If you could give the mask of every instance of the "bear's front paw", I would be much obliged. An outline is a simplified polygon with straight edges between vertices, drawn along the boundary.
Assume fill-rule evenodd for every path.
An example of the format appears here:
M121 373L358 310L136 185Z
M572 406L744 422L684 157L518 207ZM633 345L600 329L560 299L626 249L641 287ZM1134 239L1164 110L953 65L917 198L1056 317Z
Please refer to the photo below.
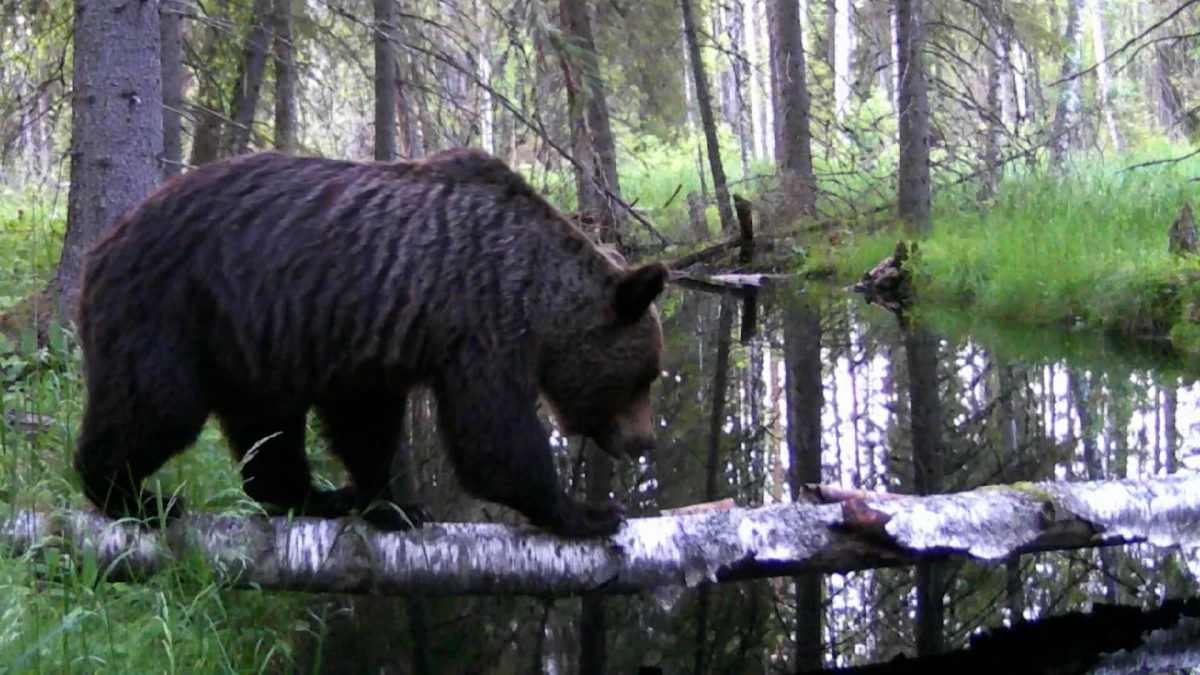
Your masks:
M610 536L616 533L624 520L625 513L623 505L613 499L600 504L587 504L574 502L564 506L560 520L546 528L560 537L570 539L602 538Z

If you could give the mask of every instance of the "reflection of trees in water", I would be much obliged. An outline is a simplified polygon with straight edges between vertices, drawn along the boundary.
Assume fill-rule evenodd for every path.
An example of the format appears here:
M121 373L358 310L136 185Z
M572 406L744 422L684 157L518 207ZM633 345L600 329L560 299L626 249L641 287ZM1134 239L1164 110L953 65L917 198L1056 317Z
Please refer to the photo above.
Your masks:
M1136 353L1114 354L1110 346L1055 334L1006 333L978 327L989 347L961 338L939 340L939 330L962 334L953 319L903 330L894 317L850 299L788 289L762 298L756 332L748 344L733 337L745 310L736 299L672 288L664 294L665 374L653 391L660 426L658 450L641 462L613 466L612 489L634 515L730 496L743 506L788 499L802 482L821 482L897 492L941 492L1023 480L1149 475L1196 469L1197 458L1180 433L1192 425L1198 400L1194 377L1168 362ZM593 672L636 672L640 665L658 666L668 672L781 672L880 661L902 653L960 649L978 629L1088 607L1105 597L1154 607L1165 597L1192 593L1196 583L1182 554L1133 547L1024 556L1003 566L948 562L929 569L899 568L820 577L782 578L687 590L668 608L649 597L606 597L591 626L583 626L581 599L545 603L531 598L429 598L428 645L434 673L579 673L582 652L605 655ZM412 449L421 497L444 519L520 519L464 496L452 479L436 438L427 401L412 410ZM387 617L361 618L326 641L326 669L366 657L365 644L389 634L384 660L401 666L384 672L410 672L411 641L404 599L397 599ZM585 483L591 473L578 460L580 442L570 438L559 459L561 470Z

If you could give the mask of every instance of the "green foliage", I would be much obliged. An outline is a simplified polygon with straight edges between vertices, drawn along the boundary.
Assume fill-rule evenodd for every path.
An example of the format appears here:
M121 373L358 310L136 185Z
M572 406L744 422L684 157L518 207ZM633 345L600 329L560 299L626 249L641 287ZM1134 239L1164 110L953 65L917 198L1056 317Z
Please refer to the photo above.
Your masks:
M1091 162L1060 178L1035 169L1009 172L995 201L981 206L974 203L974 187L945 190L935 198L933 234L920 241L920 256L912 265L922 300L968 306L985 316L1042 325L1082 325L1129 334L1162 333L1182 317L1183 305L1176 290L1198 269L1198 263L1178 260L1167 253L1167 231L1180 205L1190 199L1195 207L1199 192L1189 180L1200 171L1200 159L1127 171L1119 170L1145 159L1185 154L1177 148L1148 147L1132 156ZM901 235L890 229L860 239L850 248L829 253L842 275L855 276L887 255Z
M267 665L279 665L291 652L295 638L316 628L294 617L304 616L303 599L274 595L269 599L252 592L223 592L200 561L185 559L143 584L97 583L106 573L91 556L49 546L16 558L0 557L0 661L21 672L60 672L79 669L89 672L261 672ZM50 420L47 429L31 431L8 425L0 426L0 491L5 497L5 518L16 508L83 507L69 466L74 437L81 411L82 386L77 353L68 343L53 342L47 350L26 345L4 360L6 370L19 363L26 366L27 377L4 393L4 409L24 415L39 415ZM182 486L181 493L201 508L209 509L237 484L234 470L210 428L195 451L171 464L160 475L161 489L169 493ZM52 370L40 366L50 359L68 366Z
M97 583L106 573L93 558L49 546L16 558L0 555L0 663L15 672L168 673L244 673L287 664L299 639L320 630L319 619L304 622L306 597L224 591L199 561L184 560L144 584ZM1 336L0 376L9 384L3 391L3 408L23 423L0 422L0 516L6 517L15 509L81 508L84 504L69 466L84 399L78 351L63 330L50 330L50 345L39 350L30 325L13 342ZM51 279L60 250L66 204L43 202L30 193L0 193L0 311L7 310ZM169 463L153 480L164 493L179 492L196 508L221 511L253 509L239 489L238 476L214 424L209 426L192 452ZM331 466L325 457L313 462L319 470Z

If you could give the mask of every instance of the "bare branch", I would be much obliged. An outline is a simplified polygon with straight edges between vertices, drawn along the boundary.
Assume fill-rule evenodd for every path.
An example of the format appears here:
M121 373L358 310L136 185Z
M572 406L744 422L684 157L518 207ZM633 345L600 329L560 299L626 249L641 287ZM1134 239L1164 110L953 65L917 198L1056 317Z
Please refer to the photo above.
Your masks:
M1106 63L1129 48L1150 33L1170 21L1192 5L1196 4L1199 0L1186 0L1184 3L1137 35L1131 38L1118 48L1107 55L1106 59L1087 68L1058 79L1046 85L1048 87L1053 87L1082 76L1098 68L1102 63Z
M1136 164L1120 169L1115 173L1121 173L1137 169L1164 164L1174 164L1182 162L1195 156L1200 154L1200 150L1195 150L1179 157L1162 159L1148 161Z

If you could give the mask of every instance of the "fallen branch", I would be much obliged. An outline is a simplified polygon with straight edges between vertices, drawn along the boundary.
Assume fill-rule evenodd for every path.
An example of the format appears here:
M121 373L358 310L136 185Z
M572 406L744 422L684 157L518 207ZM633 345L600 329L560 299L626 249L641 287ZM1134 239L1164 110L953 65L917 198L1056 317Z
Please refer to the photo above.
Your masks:
M744 291L757 289L772 281L792 278L792 275L759 273L747 274L719 274L709 275L672 272L670 281L686 287L690 287L699 290L719 291L723 290Z
M735 247L739 246L741 242L740 238L734 238L710 246L690 254L685 255L673 261L667 262L667 266L673 270L681 270L687 267L716 258Z
M688 514L630 519L615 536L608 540L564 541L530 527L487 523L435 523L407 533L382 533L357 522L193 514L164 531L144 531L133 523L115 523L91 512L17 512L0 527L0 545L12 556L52 548L92 551L110 580L134 580L161 570L183 554L197 554L219 579L236 588L338 593L567 596L590 592L621 594L657 591L674 597L683 586L812 573L846 572L961 556L994 564L1023 553L1147 542L1160 546L1200 546L1200 475L1156 479L992 486L962 493L919 497L886 495L864 499L830 489L808 489L845 502L830 504L781 504L748 509L712 507Z

